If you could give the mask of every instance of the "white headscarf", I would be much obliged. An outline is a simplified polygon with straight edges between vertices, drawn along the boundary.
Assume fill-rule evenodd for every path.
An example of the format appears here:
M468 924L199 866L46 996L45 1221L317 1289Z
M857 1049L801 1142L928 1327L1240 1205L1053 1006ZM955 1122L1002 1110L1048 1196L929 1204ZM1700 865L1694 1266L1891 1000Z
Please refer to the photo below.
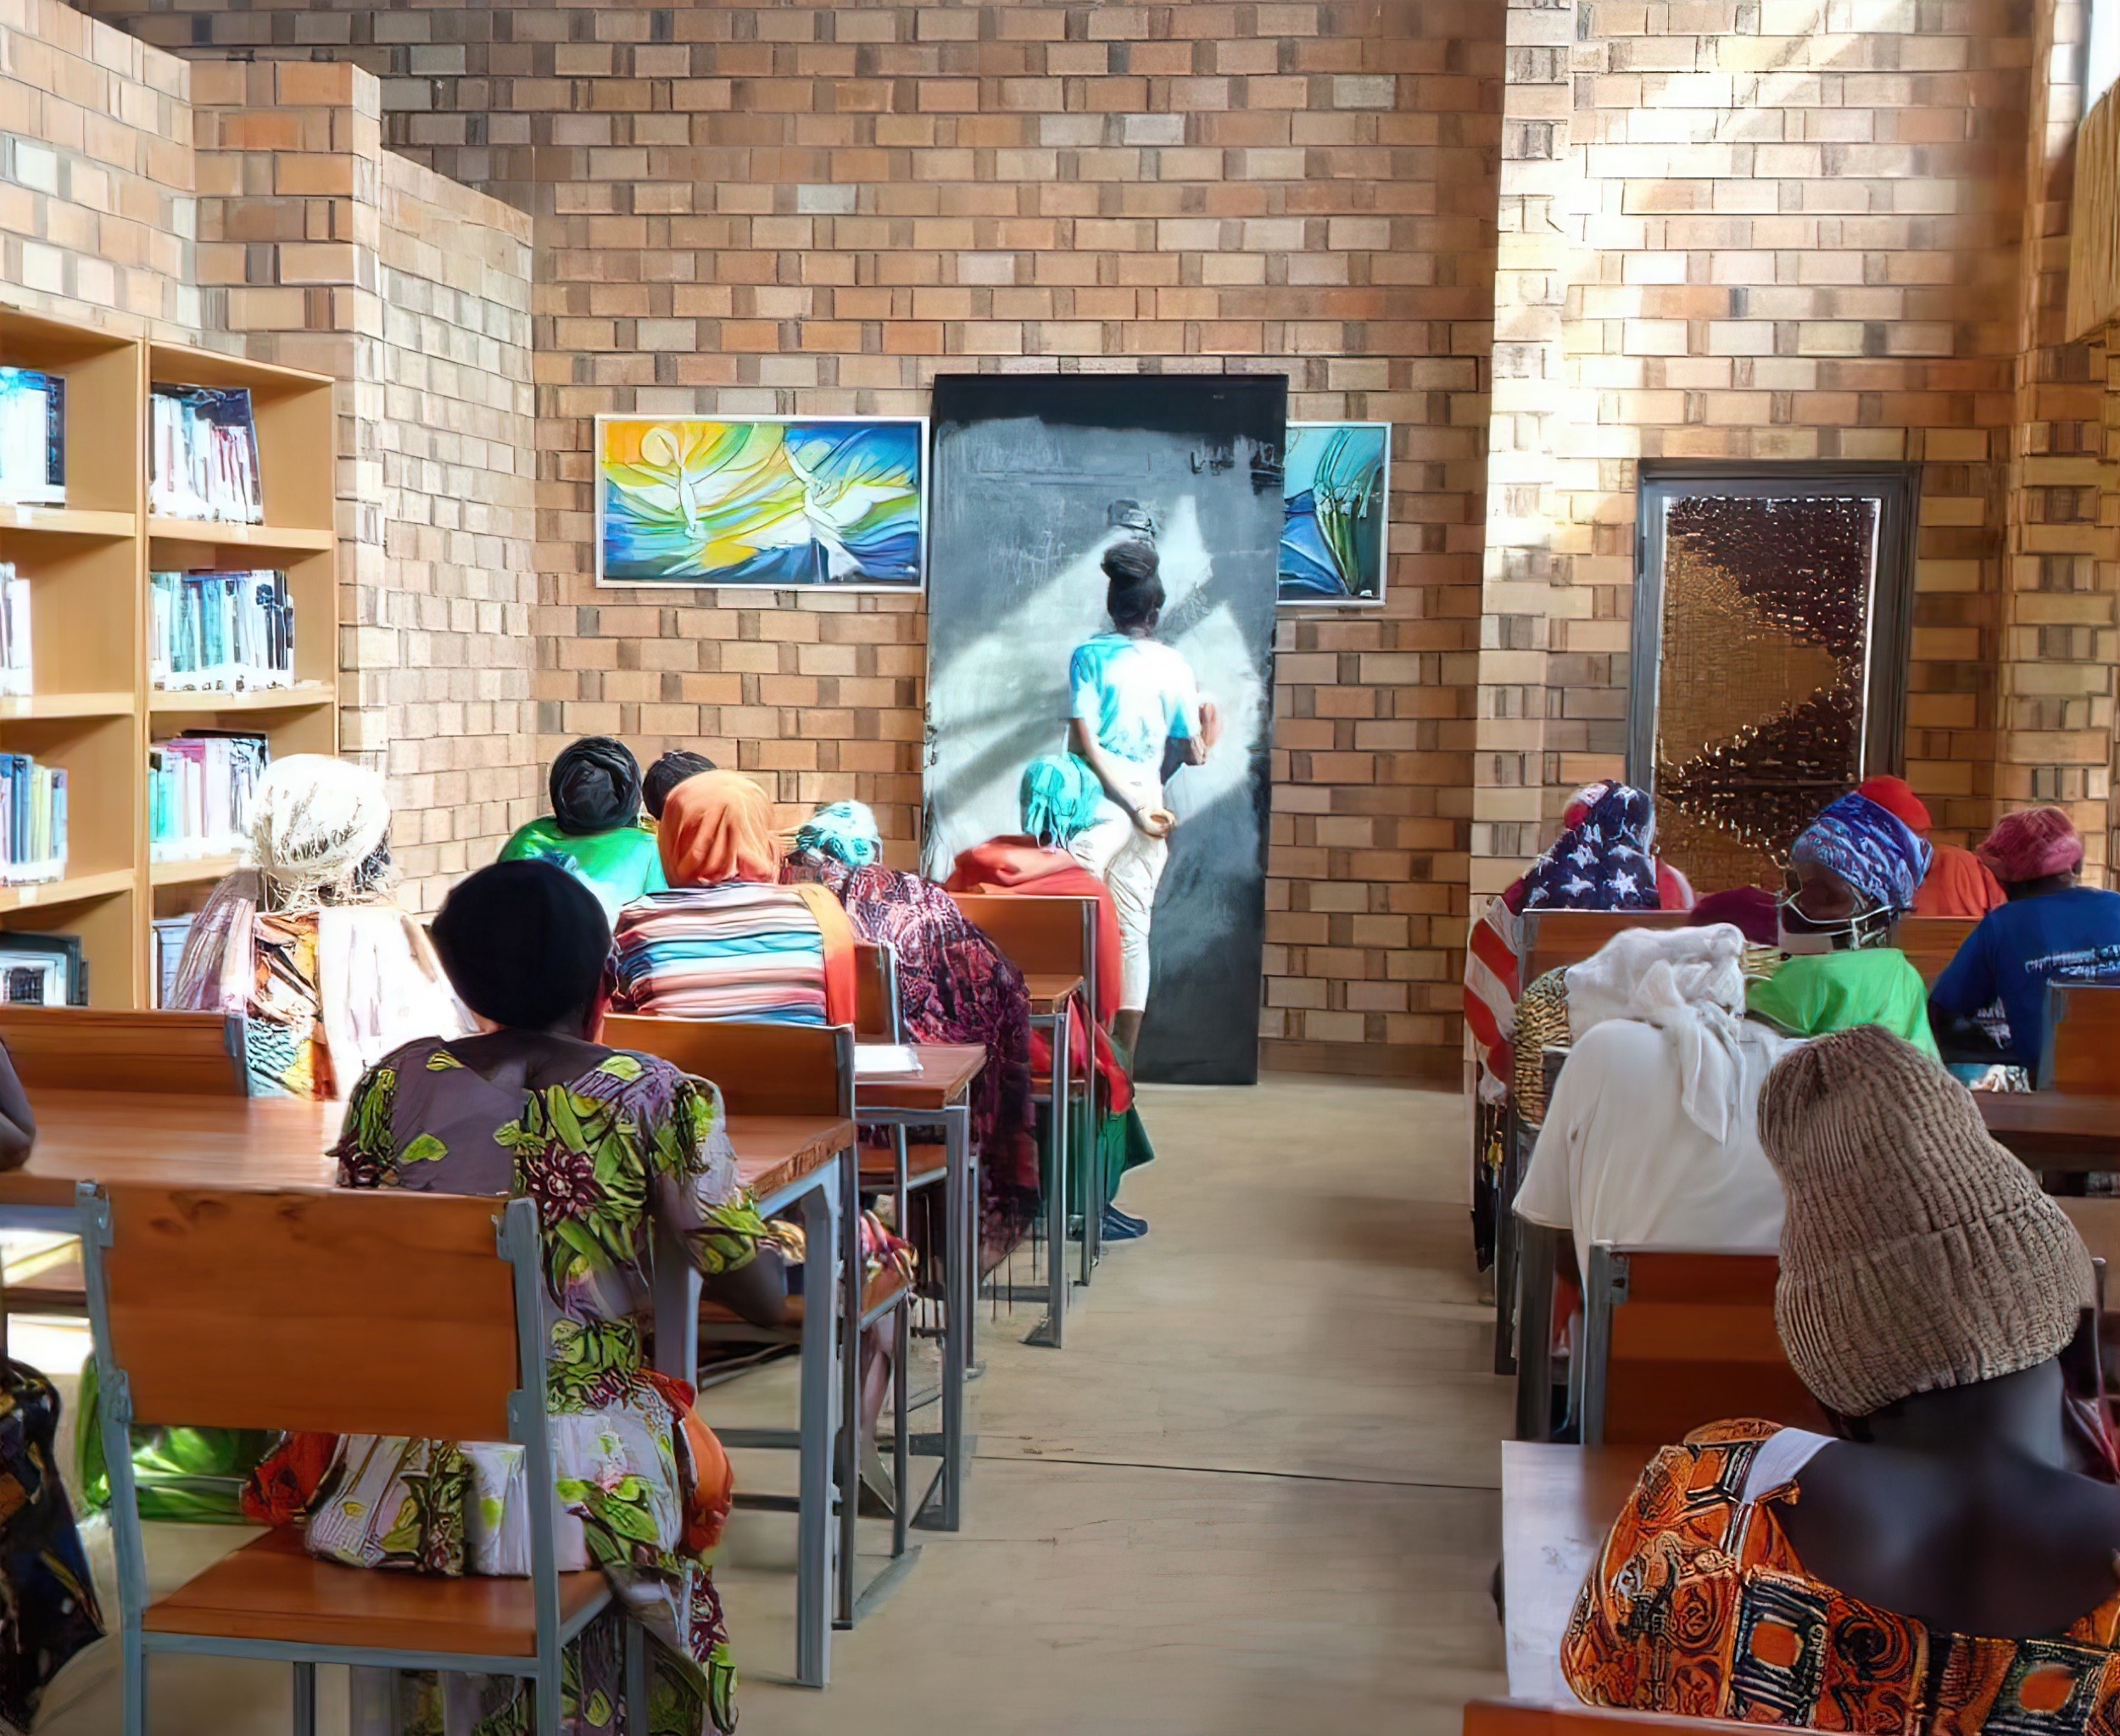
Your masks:
M1729 924L1696 928L1623 929L1588 960L1566 969L1570 1035L1576 1041L1597 1024L1614 1018L1639 1020L1664 1031L1679 1069L1682 1109L1703 1131L1718 1141L1728 1137L1743 1076L1737 1044L1746 999L1742 963L1745 943L1742 931Z
M388 832L391 812L381 777L357 763L322 755L296 754L273 762L260 781L254 797L249 829L252 859L268 881L269 908L286 914L315 909L326 890L347 890L355 871L382 843Z

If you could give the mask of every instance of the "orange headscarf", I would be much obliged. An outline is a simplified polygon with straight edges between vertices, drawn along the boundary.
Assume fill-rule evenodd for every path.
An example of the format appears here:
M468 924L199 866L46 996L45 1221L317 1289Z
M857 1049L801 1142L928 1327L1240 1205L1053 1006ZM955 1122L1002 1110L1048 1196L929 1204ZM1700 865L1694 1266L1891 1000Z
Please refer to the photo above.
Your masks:
M714 885L730 881L778 883L781 851L773 833L772 801L756 784L738 773L717 769L685 779L668 793L658 831L658 844L665 875L672 889Z
M782 851L773 830L772 801L756 784L738 773L717 769L688 778L668 791L656 837L666 877L672 889L713 886L731 882L778 883ZM844 908L828 888L813 883L792 886L817 923L824 944L827 1021L849 1024L856 1019L855 934Z

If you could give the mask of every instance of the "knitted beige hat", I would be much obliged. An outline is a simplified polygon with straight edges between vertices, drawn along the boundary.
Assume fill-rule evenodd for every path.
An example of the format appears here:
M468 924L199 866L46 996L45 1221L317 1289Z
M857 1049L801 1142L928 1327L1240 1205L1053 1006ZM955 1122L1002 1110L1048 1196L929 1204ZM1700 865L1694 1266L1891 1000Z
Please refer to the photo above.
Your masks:
M1885 1030L1866 1024L1819 1039L1784 1056L1766 1081L1759 1112L1759 1136L1788 1195L1776 1299L1777 1326L1791 1365L1821 1403L1845 1416L1863 1416L1910 1395L2020 1372L2054 1356L2071 1341L2093 1282L2090 1259L2070 1221L2022 1164L1988 1136L1972 1095L1939 1066Z

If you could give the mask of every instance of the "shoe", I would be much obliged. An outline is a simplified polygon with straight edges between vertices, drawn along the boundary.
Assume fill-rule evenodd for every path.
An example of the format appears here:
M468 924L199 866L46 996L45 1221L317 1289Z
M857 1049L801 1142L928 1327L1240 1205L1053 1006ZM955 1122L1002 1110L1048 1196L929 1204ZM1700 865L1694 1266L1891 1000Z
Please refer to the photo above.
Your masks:
M1102 1220L1102 1238L1108 1242L1122 1242L1140 1239L1146 1236L1149 1227L1146 1220L1120 1212L1117 1208L1107 1205Z

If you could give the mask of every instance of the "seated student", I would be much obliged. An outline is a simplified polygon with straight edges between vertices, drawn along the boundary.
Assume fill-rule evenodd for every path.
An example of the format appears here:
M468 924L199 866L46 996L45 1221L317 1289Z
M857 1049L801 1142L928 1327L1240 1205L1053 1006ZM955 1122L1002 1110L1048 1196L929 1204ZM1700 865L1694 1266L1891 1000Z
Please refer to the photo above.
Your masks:
M1778 917L1779 944L1788 957L1767 980L1753 984L1748 997L1749 1010L1794 1035L1817 1035L1863 1024L1877 1024L1935 1057L1922 977L1903 953L1890 945L1893 926L1908 912L1928 864L1930 847L1891 812L1852 791L1832 802L1795 840Z
M669 790L656 840L670 889L650 894L625 908L616 924L614 1010L654 1016L755 1020L807 1024L852 1024L856 1017L853 929L839 901L822 885L780 885L781 849L773 830L771 802L756 784L737 773L717 770L687 779Z
M509 839L498 860L554 860L588 884L604 905L608 918L643 894L663 890L666 885L654 837L641 827L642 783L639 764L629 750L613 738L597 736L576 740L555 758L548 781L552 814L528 823Z
M902 1024L909 1041L982 1045L988 1062L973 1087L972 1132L979 1153L983 1271L999 1263L1025 1234L1034 1219L1039 1189L1039 1158L1031 1102L1029 1007L1021 974L988 937L965 918L946 892L917 875L891 869L882 864L882 842L871 810L858 801L823 805L798 830L783 875L791 881L814 880L839 897L858 936L893 948Z
M701 753L677 749L663 754L646 772L643 779L643 800L648 815L654 823L661 823L669 790L689 778L717 769L715 762Z
M245 1014L246 1063L253 1094L335 1098L385 1052L416 1036L453 1036L471 1030L470 1018L449 990L421 925L399 905L393 890L389 805L381 778L357 763L326 756L299 754L274 761L255 791L248 824L251 863L221 880L192 923L178 963L171 1009Z
M1970 1094L1927 1058L1881 1030L1859 1028L1800 1047L1771 1074L1760 1110L1760 1137L1787 1192L1775 1315L1788 1362L1836 1423L1835 1438L1759 1421L1717 1422L1653 1459L1592 1567L1562 1642L1562 1669L1573 1691L1591 1705L1886 1736L2104 1731L2120 1683L2120 1499L2103 1412L2083 1384L2092 1262L2067 1220L2017 1161L1988 1138Z
M1978 918L2005 902L2003 890L1986 865L1972 851L1931 841L1931 860L1911 913L1918 917ZM1894 776L1877 776L1864 780L1855 790L1900 819L1917 836L1928 841L1932 822L1929 811L1905 780Z
M1027 765L1018 787L1022 834L1000 836L968 848L957 857L945 887L950 891L996 896L1087 897L1096 901L1095 1048L1102 1115L1093 1136L1086 1126L1071 1130L1071 1150L1096 1150L1107 1203L1102 1231L1107 1240L1135 1239L1147 1233L1147 1220L1122 1210L1114 1203L1124 1175L1154 1159L1154 1153L1135 1106L1129 1063L1108 1035L1120 1002L1123 948L1117 909L1109 886L1076 860L1069 846L1096 819L1103 798L1102 785L1085 762L1068 753L1035 758ZM1042 1032L1033 1032L1032 1064L1040 1072L1050 1068L1049 1047ZM1079 1058L1091 1050L1078 1010L1072 1024L1071 1053Z
M459 992L479 1017L479 1035L408 1044L370 1071L353 1091L338 1153L341 1186L527 1197L536 1203L547 1248L545 1306L555 1320L551 1383L554 1464L567 1516L559 1530L561 1571L601 1566L620 1600L572 1646L567 1712L588 1729L590 1700L621 1702L622 1623L638 1619L659 1642L649 1652L672 1700L672 1730L733 1729L734 1671L709 1563L732 1499L729 1464L685 1390L655 1375L641 1336L654 1224L660 1220L709 1281L708 1292L777 1320L786 1295L785 1269L737 1174L718 1090L653 1056L608 1049L597 1041L610 929L594 893L555 865L530 860L489 866L460 883L433 922L435 942ZM307 1518L310 1552L345 1564L455 1574L522 1574L528 1570L519 1450L504 1446L348 1437ZM388 1709L370 1728L529 1728L530 1685L519 1677L392 1677L377 1671L356 1685L355 1705Z
M1957 1038L1978 1013L1999 999L2007 1019L2010 1042L2000 1058L2022 1065L2035 1079L2043 1055L2045 994L2049 982L2120 980L2120 894L2078 885L2084 846L2067 814L2057 807L2042 807L2013 812L2002 818L1978 850L2002 885L2009 901L1981 919L1929 993L1931 1014L1939 1031Z
M1762 1081L1793 1041L1744 1016L1743 935L1732 924L1693 929L1627 930L1565 974L1572 1041L1513 1209L1523 1220L1572 1234L1578 1272L1586 1270L1593 1243L1768 1250L1777 1245L1782 1218L1781 1190L1760 1147L1755 1119Z

